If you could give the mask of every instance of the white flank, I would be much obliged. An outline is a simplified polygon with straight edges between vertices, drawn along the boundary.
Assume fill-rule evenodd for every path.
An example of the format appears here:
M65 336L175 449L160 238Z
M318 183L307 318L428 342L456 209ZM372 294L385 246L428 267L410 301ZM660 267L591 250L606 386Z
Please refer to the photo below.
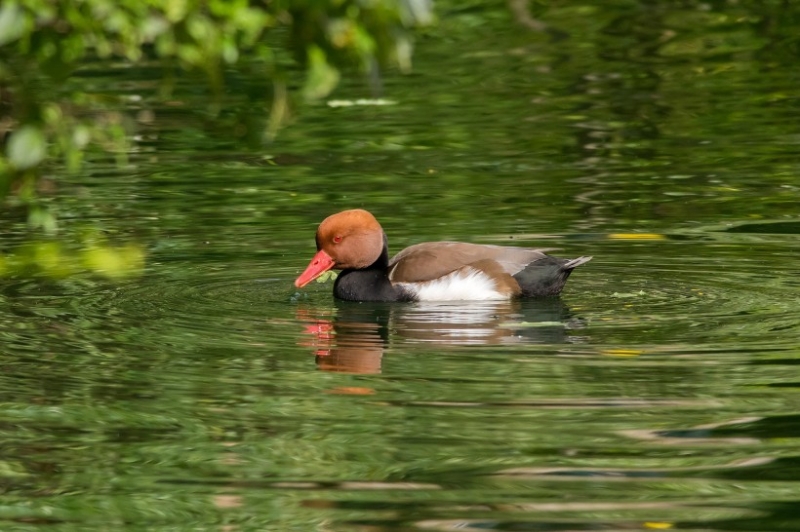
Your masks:
M509 300L509 295L498 291L495 282L483 272L470 268L464 268L436 280L418 283L396 283L394 284L413 294L420 301L460 301L471 300L476 301L499 300Z

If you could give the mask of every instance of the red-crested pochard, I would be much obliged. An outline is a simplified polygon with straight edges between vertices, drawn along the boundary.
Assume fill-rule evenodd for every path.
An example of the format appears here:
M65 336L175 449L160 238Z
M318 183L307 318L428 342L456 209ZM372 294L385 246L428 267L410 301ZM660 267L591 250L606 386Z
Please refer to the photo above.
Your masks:
M316 233L317 252L306 269L294 282L301 288L330 269L343 270L336 279L333 292L336 298L354 301L445 301L468 300L504 300L523 297L552 296L560 293L573 269L591 260L588 256L568 260L554 257L535 249L453 242L429 242L410 246L389 260L387 238L375 217L366 210L354 209L331 215L321 223Z

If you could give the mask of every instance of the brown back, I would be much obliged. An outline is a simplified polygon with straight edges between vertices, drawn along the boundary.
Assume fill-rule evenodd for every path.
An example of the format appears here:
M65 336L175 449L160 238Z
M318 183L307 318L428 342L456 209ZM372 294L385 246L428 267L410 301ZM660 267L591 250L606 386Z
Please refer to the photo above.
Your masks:
M506 274L513 275L524 269L530 263L545 256L542 250L455 242L428 242L411 246L403 250L391 259L389 265L389 277L392 282L423 282L437 279L463 267L477 262L490 260L496 262Z

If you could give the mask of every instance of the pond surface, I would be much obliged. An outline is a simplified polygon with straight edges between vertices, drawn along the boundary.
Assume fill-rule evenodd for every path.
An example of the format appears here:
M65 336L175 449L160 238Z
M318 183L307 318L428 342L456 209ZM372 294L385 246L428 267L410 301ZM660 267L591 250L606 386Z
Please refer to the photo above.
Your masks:
M547 12L547 22L570 33L557 41L514 23L504 5L442 13L439 27L418 39L412 75L385 74L382 97L394 105L309 106L266 148L249 148L237 125L255 103L256 81L233 79L221 115L212 119L188 78L169 102L157 100L152 73L94 65L73 83L82 90L119 96L138 123L136 150L123 170L96 159L80 177L62 176L61 226L90 226L147 247L146 272L139 278L113 283L90 277L4 279L0 284L0 481L2 530L546 531L615 530L794 531L800 529L800 154L799 8L766 2L756 16L741 4L718 2L680 8L614 2L603 8L568 3ZM385 226L392 252L428 239L556 248L560 257L595 256L575 272L560 298L497 304L349 304L333 301L331 281L296 290L292 283L313 255L315 227L327 214L353 207L369 208ZM369 85L357 79L338 89L333 98L348 102L371 97Z

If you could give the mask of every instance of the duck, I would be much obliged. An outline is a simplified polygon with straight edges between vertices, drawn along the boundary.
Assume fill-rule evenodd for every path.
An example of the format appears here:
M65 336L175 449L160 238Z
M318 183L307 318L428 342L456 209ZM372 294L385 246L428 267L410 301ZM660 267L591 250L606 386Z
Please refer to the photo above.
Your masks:
M295 280L295 286L301 288L331 269L341 270L333 287L334 297L343 300L361 302L463 301L491 301L559 295L572 271L594 258L588 255L569 260L552 256L539 249L445 241L419 243L406 248L389 259L387 237L376 217L365 209L350 209L331 215L323 220L316 231L316 253L306 268Z

